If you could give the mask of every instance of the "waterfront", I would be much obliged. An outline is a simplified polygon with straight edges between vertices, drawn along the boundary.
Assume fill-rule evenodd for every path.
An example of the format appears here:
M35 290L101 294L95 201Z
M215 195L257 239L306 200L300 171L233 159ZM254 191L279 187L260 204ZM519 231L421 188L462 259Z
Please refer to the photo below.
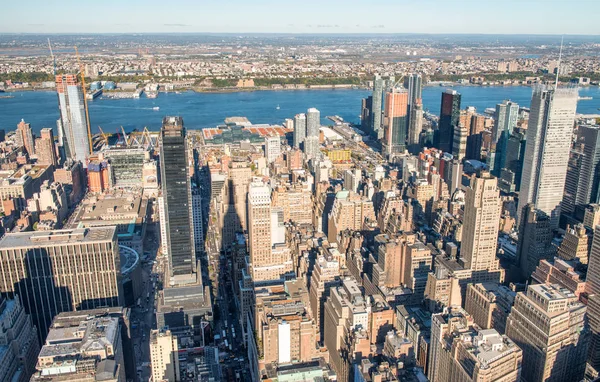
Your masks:
M98 99L89 102L90 117L93 133L97 133L99 125L107 132L113 132L121 126L128 130L148 128L155 131L160 128L162 117L166 115L181 115L189 129L196 129L215 126L223 123L224 118L230 116L245 116L253 123L280 123L312 106L320 109L323 124L331 123L324 118L328 115L338 115L348 121L359 122L361 99L371 94L366 90L341 90L294 90L217 93L198 93L190 91L179 93L160 93L158 98L150 99L143 96L139 99ZM56 93L52 91L13 92L14 98L0 99L0 129L13 130L22 118L37 132L43 127L54 127L59 114ZM488 107L493 107L504 99L510 99L524 106L529 106L532 88L524 86L502 87L456 86L452 88L462 94L461 108L474 105L480 113ZM592 97L592 100L581 100L578 105L578 113L587 114L600 114L600 90L597 86L580 89L580 96ZM423 92L424 108L435 114L439 114L441 93L446 87L424 87Z

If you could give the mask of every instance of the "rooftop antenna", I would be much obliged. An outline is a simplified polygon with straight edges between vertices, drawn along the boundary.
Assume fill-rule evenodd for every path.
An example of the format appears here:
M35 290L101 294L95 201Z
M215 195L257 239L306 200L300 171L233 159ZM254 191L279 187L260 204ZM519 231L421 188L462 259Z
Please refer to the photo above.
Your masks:
M558 62L556 71L555 88L556 90L558 87L558 83L560 68L560 66L562 54L563 44L564 36L565 35L561 36L561 43L560 47L559 54Z

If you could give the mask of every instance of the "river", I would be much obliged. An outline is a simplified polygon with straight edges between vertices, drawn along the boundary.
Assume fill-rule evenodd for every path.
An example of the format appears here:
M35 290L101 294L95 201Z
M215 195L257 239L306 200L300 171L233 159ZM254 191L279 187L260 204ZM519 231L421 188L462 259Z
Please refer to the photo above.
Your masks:
M105 132L115 132L121 125L128 131L145 128L156 131L160 128L162 117L166 115L181 115L188 129L198 129L222 124L225 118L231 116L245 116L253 123L279 123L311 107L315 107L320 110L323 124L327 124L326 115L338 115L348 121L359 122L361 99L371 94L366 90L283 90L281 91L264 91L221 93L198 93L190 91L175 93L160 93L157 99L147 99L144 95L139 99L98 99L89 102L90 117L93 133L99 132L97 126L101 126ZM30 123L36 133L43 127L56 127L55 122L59 115L56 94L52 91L25 91L1 94L14 96L14 98L0 98L0 128L7 131L15 129L18 122L22 119ZM502 87L455 86L454 89L462 94L461 107L475 106L480 113L505 99L509 99L523 106L529 106L532 88L524 86ZM594 97L592 100L580 100L578 106L578 113L587 114L598 114L600 105L600 90L597 86L580 89L580 96ZM424 108L435 114L439 113L441 94L446 88L442 87L424 87L423 92L423 100ZM159 106L159 110L152 109Z

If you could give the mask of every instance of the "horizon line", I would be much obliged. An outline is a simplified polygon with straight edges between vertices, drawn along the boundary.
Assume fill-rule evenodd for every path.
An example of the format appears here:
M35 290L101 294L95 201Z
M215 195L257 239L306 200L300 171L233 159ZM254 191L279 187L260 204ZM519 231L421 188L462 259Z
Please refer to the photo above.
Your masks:
M164 32L66 32L6 32L0 31L0 36L5 35L150 35L154 34L167 35L348 35L361 36L378 35L382 36L405 35L446 36L448 35L459 36L542 36L547 37L562 36L585 37L600 37L600 34L580 34L558 33L494 33L474 32L470 33L464 32L444 32L438 33L416 32L329 32L325 31L313 32L188 32L182 31Z

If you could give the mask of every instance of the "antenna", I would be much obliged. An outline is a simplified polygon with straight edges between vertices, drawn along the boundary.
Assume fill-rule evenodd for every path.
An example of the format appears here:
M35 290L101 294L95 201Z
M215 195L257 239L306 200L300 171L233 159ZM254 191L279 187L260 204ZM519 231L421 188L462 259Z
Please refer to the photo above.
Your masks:
M559 88L558 87L558 83L560 68L560 66L562 54L563 44L564 36L565 35L561 36L561 43L560 47L559 54L558 62L556 72L555 89Z

